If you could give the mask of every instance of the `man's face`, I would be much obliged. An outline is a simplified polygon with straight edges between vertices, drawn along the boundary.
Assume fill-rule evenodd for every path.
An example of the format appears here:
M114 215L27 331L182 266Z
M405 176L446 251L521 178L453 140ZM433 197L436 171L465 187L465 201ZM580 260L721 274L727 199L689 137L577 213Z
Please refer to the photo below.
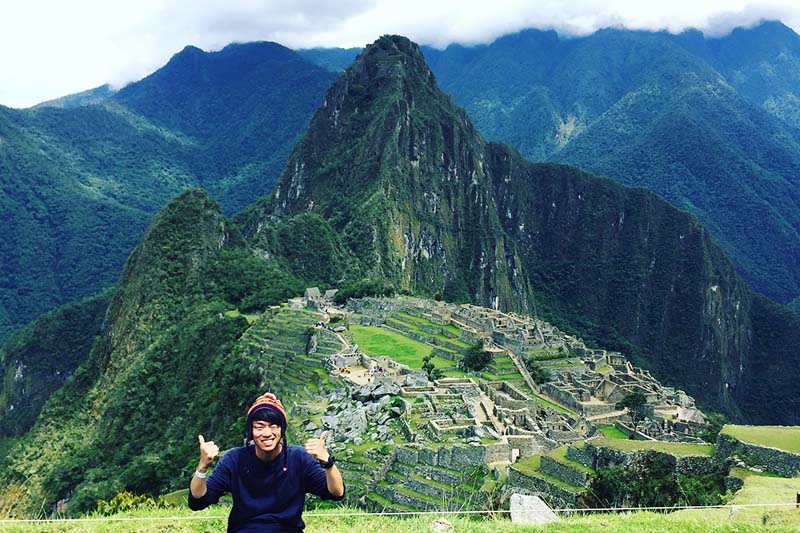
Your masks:
M280 425L271 423L264 421L254 421L252 425L253 438L256 447L262 451L268 453L274 451L280 443L282 434Z

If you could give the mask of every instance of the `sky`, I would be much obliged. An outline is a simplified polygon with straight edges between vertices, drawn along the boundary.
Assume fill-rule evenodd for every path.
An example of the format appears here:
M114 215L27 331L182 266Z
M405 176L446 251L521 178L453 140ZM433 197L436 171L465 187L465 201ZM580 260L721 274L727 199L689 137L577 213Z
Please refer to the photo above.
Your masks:
M37 0L0 0L0 105L19 108L110 83L115 89L144 77L166 64L170 57L189 44L207 51L219 50L231 42L274 41L294 49L317 47L362 47L384 34L403 34L416 42L443 48L452 42L464 45L488 43L502 35L528 28L554 29L565 37L586 35L605 27L620 27L678 33L687 28L698 28L710 37L723 36L737 26L750 27L765 19L780 20L800 34L800 3L796 0L775 0L756 2L737 0L572 0L392 0Z

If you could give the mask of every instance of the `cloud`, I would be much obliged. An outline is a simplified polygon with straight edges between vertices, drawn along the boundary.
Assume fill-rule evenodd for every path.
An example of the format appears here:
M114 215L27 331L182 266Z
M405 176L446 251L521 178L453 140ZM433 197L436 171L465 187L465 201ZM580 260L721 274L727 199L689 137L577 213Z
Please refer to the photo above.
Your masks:
M797 30L800 26L800 8L795 1L779 0L756 3L739 0L713 1L681 0L657 1L599 0L558 1L554 0L406 0L402 2L387 0L245 0L138 0L134 2L110 2L106 0L74 0L70 2L32 0L4 4L0 27L0 104L24 106L110 82L118 86L145 76L165 64L173 54L190 44L209 50L217 50L232 42L272 40L293 48L324 46L363 46L388 33L405 35L417 42L442 47L454 42L466 45L490 42L500 36L527 28L553 29L566 36L586 35L599 28L611 26L677 32L693 26L712 36L722 36L736 26L751 26L763 19L779 19Z

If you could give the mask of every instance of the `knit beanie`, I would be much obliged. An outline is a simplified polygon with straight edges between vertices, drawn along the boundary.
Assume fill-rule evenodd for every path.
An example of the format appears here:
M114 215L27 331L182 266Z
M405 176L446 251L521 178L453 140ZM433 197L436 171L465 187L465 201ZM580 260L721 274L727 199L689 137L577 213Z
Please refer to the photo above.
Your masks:
M265 393L257 398L248 411L246 421L246 434L245 445L248 445L253 439L252 425L254 415L258 412L264 410L268 410L278 415L280 420L281 434L281 441L283 446L282 455L284 455L284 466L283 471L287 470L288 457L287 424L287 419L285 410L282 404L273 393Z

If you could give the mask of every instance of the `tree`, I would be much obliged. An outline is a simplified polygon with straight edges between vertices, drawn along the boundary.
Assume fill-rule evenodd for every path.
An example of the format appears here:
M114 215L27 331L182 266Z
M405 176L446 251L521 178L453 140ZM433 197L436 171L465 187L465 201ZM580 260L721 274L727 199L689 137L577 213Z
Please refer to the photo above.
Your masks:
M532 379L535 383L540 384L550 381L552 379L552 375L549 369L538 363L533 357L530 357L525 360L525 364L530 374Z
M442 376L442 371L436 368L432 361L433 357L432 352L423 358L422 370L426 372L428 379L431 381L438 379Z
M460 365L464 370L481 371L492 361L492 354L484 349L483 341L480 341L472 346L465 352Z
M644 394L640 391L636 391L628 394L615 404L615 408L619 410L623 409L627 410L629 417L630 415L633 431L630 436L630 439L634 439L638 424L638 423L642 421L646 415L646 410L647 400Z

